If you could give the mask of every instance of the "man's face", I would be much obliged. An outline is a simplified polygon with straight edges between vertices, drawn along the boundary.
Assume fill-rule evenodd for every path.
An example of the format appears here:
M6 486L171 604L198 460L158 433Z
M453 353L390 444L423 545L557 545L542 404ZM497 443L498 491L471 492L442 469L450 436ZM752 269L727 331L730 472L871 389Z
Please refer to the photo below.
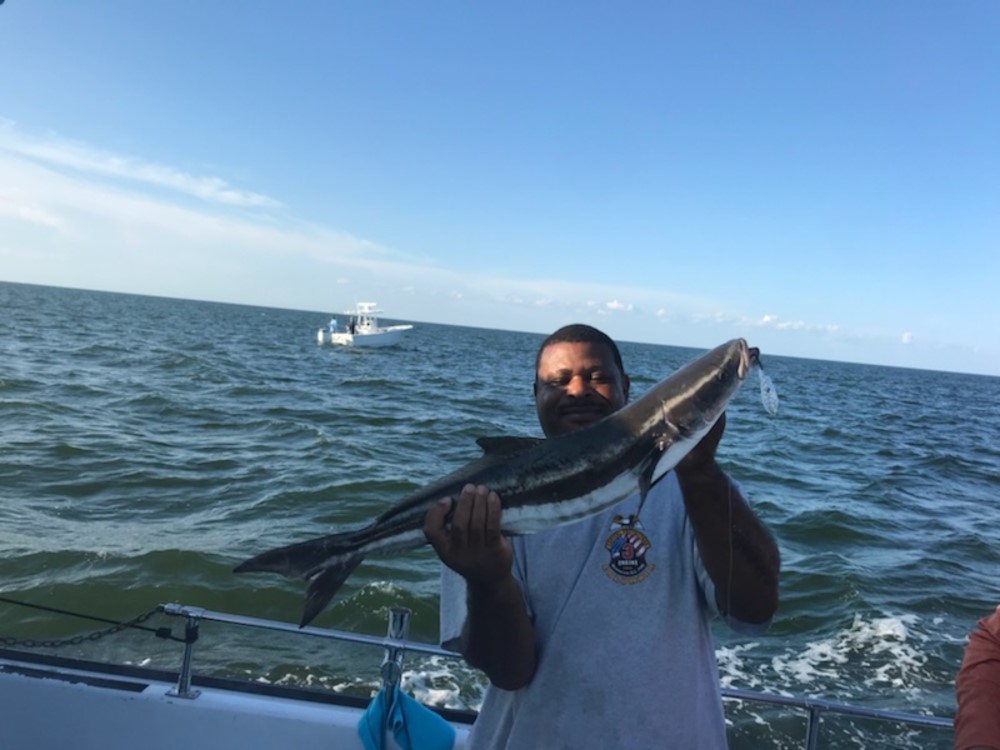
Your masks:
M629 383L628 377L619 370L609 347L604 343L562 342L549 345L540 354L534 389L538 419L545 435L549 437L568 433L589 425L618 410L627 403Z

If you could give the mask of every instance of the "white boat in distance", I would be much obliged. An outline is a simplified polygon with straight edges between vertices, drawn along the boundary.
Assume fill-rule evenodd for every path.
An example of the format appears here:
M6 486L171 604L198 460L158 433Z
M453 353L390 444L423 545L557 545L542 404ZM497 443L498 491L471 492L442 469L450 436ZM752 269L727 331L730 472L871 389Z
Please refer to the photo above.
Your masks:
M329 326L317 330L317 343L350 346L366 346L371 347L392 345L398 343L406 332L414 327L409 324L388 326L382 327L379 322L379 316L382 312L374 302L358 302L354 313L350 315L346 330L339 331L334 317Z

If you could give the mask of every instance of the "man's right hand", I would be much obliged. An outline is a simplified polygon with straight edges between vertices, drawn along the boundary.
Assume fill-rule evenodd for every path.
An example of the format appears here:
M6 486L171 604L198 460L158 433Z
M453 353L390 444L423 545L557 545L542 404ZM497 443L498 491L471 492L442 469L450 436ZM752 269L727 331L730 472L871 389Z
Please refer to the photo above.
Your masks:
M485 672L493 684L505 690L517 690L528 684L534 675L536 660L534 631L519 585L512 575L513 551L510 541L501 531L501 501L497 494L486 487L467 484L456 501L447 496L435 504L425 516L424 533L443 563L466 579L468 614L462 634L462 652L469 663Z
M498 495L483 485L466 484L457 500L447 497L440 499L426 514L423 530L427 540L433 547L442 562L475 586L489 587L499 584L510 576L513 556L510 542L501 532L501 502Z

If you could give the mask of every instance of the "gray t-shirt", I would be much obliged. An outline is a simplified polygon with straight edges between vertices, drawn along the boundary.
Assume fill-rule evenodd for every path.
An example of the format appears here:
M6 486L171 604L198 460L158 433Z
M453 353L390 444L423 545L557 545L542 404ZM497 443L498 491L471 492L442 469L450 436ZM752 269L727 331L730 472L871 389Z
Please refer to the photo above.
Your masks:
M521 586L536 635L539 659L533 681L523 689L507 692L490 684L467 747L477 749L662 747L683 750L717 750L727 747L716 660L707 621L717 613L713 584L701 562L675 474L671 472L651 489L637 525L629 525L639 506L637 493L608 511L572 524L514 539L514 576ZM465 580L442 565L441 643L455 650L466 615Z

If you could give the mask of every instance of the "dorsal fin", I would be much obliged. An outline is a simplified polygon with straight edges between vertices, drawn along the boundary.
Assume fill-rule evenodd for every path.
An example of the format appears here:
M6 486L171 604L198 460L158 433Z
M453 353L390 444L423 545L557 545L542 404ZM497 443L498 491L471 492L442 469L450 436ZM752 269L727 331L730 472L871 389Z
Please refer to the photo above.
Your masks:
M509 436L487 436L477 438L476 442L483 450L485 455L495 457L510 455L524 451L544 442L544 438Z

